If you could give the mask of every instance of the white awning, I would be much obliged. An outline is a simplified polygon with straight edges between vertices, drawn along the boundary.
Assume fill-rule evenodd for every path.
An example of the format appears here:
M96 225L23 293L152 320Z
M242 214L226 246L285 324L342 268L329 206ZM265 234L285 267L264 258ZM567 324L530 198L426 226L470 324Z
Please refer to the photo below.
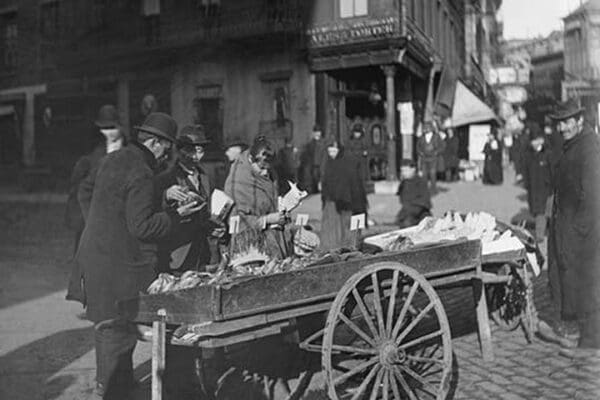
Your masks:
M479 123L498 119L493 110L460 81L457 81L455 90L455 94L452 111L451 121L451 125L455 127L476 123Z

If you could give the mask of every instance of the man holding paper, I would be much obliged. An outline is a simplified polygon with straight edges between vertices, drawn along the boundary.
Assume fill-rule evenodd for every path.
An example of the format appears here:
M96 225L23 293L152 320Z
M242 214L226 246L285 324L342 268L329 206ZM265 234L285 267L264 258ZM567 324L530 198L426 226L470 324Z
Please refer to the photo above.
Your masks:
M159 243L158 264L160 271L171 271L199 270L211 261L211 249L209 243L210 234L215 226L209 219L210 194L212 186L208 176L202 168L200 163L204 155L204 150L208 142L202 125L182 127L176 141L176 150L177 158L174 164L156 178L157 192L164 197L165 207L173 208L191 201L197 201L199 205L204 205L200 211L184 219L172 229L172 233Z

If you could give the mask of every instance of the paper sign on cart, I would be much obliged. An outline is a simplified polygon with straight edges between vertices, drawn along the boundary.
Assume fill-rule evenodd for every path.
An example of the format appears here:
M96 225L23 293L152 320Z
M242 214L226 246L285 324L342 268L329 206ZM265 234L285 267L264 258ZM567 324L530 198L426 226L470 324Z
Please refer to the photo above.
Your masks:
M309 216L308 214L297 214L296 218L295 225L302 226L304 226L308 224Z
M363 212L363 214L360 214L352 215L350 223L350 230L353 231L361 229L364 229L366 225L366 216Z
M232 216L229 220L229 234L237 234L239 231L240 216Z
M537 259L536 254L532 252L528 252L526 255L533 272L536 277L540 275L540 268Z

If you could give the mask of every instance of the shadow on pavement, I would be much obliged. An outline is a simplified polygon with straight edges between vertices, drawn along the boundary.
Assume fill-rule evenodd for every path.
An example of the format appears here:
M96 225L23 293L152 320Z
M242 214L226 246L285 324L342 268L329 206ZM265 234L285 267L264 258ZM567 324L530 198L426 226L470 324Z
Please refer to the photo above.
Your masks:
M94 344L92 327L62 331L27 344L0 357L0 398L15 400L56 399L60 397L66 389L77 380L77 372L72 375L63 375L52 377L57 373L93 349Z
M26 301L42 297L66 288L68 273L67 262L73 252L73 234L64 225L64 205L51 203L30 203L0 202L0 241L0 273L3 277L0 292L0 309Z

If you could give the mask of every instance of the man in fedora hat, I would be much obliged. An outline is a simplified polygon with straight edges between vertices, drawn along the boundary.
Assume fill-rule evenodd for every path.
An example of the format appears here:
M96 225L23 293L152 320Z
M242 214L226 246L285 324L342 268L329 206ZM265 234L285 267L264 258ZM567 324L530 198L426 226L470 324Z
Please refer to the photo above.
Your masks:
M156 242L167 235L173 225L181 219L199 210L195 201L174 209L161 210L155 194L154 173L157 163L170 148L175 139L177 124L169 115L161 113L151 113L142 125L137 127L133 143L119 151L108 154L100 164L96 176L88 214L76 258L83 271L83 285L88 318L94 322L97 374L96 396L106 399L125 399L129 396L133 383L132 356L137 337L130 325L120 318L116 303L120 300L137 296L140 292L144 292L156 276L157 252Z
M92 152L81 157L76 163L71 174L70 187L65 216L66 225L75 232L74 254L76 252L85 223L85 219L91 198L93 186L87 182L92 182L98 167L105 155L119 149L126 144L125 136L122 130L117 109L112 105L103 105L99 110L95 124L104 140L96 146ZM83 302L83 294L81 286L81 269L77 263L72 262L72 270L69 280L66 299ZM81 191L85 209L77 198Z
M98 129L104 140L99 144L89 153L79 158L74 167L71 175L69 196L67 201L66 220L67 226L75 231L75 250L76 250L83 228L84 220L80 206L77 199L77 195L81 182L89 175L91 171L95 171L100 160L108 153L118 150L124 145L125 139L122 130L117 109L112 105L103 105L99 110L95 125Z
M438 156L442 151L443 143L432 122L423 122L422 135L418 138L416 147L418 156L419 168L421 173L425 178L432 194L436 192L437 172L437 164Z
M555 329L556 334L569 340L580 349L591 348L600 349L600 245L600 167L600 142L597 135L584 124L584 110L571 101L560 105L552 117L564 139L563 150L553 177L554 200L551 223L551 236L549 251L549 257L555 257L557 271L549 271L549 277L556 273L560 290L560 312L562 321L574 323L579 326L579 336L575 329L570 338L564 330ZM580 352L575 349L574 354Z
M203 205L202 210L187 218L175 226L171 234L162 240L159 245L159 270L167 272L174 269L180 271L191 270L199 270L210 261L210 254L208 240L211 224L209 220L210 214L209 203L212 186L208 175L202 167L201 161L205 153L205 148L210 142L206 137L203 125L184 126L176 140L176 159L174 164L165 171L158 175L156 182L158 192L164 195L167 207L176 207L193 199L197 200L199 205Z

